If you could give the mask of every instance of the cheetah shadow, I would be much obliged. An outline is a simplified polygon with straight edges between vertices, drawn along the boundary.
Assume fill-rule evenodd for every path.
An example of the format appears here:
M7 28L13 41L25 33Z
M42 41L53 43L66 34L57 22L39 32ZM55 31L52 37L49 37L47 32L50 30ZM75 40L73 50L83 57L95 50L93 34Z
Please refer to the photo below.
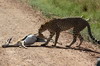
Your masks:
M69 49L82 51L95 53L98 54L100 54L100 52L92 50L92 49L80 47L81 48L69 47L62 47L58 46L54 47L50 46L41 46L37 45L33 45L31 46L25 46L28 47L41 47L50 48L54 49L52 48L61 49ZM17 46L11 45L7 46L3 45L2 47L4 48L13 47L19 47Z
M90 52L98 54L100 54L100 52L92 50L92 49L80 47L81 48L69 47L62 47L58 46L54 47L50 46L44 46L47 48L51 48L64 49L69 49L81 51ZM40 47L41 47L41 46L40 45Z

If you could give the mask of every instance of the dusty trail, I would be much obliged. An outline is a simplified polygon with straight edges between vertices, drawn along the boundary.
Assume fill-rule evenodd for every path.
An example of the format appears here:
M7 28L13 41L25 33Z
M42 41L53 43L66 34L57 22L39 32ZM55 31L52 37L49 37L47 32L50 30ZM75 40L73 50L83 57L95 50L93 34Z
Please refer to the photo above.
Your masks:
M0 66L94 66L96 61L96 57L99 57L100 55L100 49L96 46L90 43L86 42L83 43L82 47L87 48L86 50L82 51L83 50L74 49L76 48L74 44L73 49L56 48L44 47L29 47L28 49L18 48L3 48L1 47L9 37L13 36L13 42L15 42L19 39L30 33L37 33L37 31L41 24L45 22L43 15L42 16L41 12L34 10L28 5L25 3L23 3L18 0L0 0ZM66 43L70 43L72 36L64 32L62 32L60 37L59 42L61 42L64 44L61 46L62 45L58 45L58 46L65 47ZM42 43L37 43L35 44L39 46ZM87 51L87 49L90 49L92 51ZM99 52L99 54L97 53L95 52ZM76 45L78 43L77 41ZM52 44L51 42L50 44Z

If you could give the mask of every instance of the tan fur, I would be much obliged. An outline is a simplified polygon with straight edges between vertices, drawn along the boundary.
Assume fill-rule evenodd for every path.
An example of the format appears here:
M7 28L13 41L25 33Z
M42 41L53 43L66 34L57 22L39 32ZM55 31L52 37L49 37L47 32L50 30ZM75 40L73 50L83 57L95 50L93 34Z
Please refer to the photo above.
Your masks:
M56 44L58 40L60 33L60 32L73 28L73 40L69 46L69 47L75 43L77 38L77 36L80 40L80 44L77 46L80 47L80 45L81 45L83 41L83 38L80 33L86 26L88 29L88 33L93 41L100 43L100 41L94 40L96 39L92 36L91 31L91 29L89 23L85 20L81 18L77 18L79 17L75 18L71 18L57 19L50 20L50 21L42 25L41 26L38 32L40 36L41 34L43 37L42 32L45 32L43 31L47 30L51 33L50 34L49 38L48 38L46 43L44 44L42 44L42 46L46 46L54 35L56 35L55 40L55 42L53 46L56 46Z

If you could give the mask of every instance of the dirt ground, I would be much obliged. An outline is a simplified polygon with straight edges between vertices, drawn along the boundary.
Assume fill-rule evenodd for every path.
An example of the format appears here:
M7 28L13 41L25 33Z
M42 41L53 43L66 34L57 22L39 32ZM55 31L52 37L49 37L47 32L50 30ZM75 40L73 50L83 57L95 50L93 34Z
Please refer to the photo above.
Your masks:
M29 48L27 49L16 47L2 48L2 46L8 38L13 37L13 39L12 44L22 38L26 35L31 33L33 34L37 33L38 29L42 23L43 24L46 21L45 18L40 11L34 10L27 4L22 2L18 0L0 0L0 66L95 66L97 58L98 57L100 57L100 48L96 45L92 44L88 42L83 42L82 46L80 46L84 48L80 49L77 49L79 48L75 47L79 42L78 40L75 44L75 45L72 46L72 48L69 48L65 49L64 47L69 44L72 40L72 35L69 34L65 32L62 32L59 41L64 45L56 45L60 47L55 48L49 47L43 47L39 46L43 43L36 43L34 44L38 46L31 47L27 47ZM54 43L50 43L49 46L52 44ZM48 33L44 33L47 34L48 36Z

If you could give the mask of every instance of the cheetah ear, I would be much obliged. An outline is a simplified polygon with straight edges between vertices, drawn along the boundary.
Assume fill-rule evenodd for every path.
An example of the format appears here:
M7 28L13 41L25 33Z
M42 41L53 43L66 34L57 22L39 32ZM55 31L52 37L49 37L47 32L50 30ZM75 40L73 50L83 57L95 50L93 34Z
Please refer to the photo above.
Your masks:
M42 29L44 25L41 25L41 27Z

